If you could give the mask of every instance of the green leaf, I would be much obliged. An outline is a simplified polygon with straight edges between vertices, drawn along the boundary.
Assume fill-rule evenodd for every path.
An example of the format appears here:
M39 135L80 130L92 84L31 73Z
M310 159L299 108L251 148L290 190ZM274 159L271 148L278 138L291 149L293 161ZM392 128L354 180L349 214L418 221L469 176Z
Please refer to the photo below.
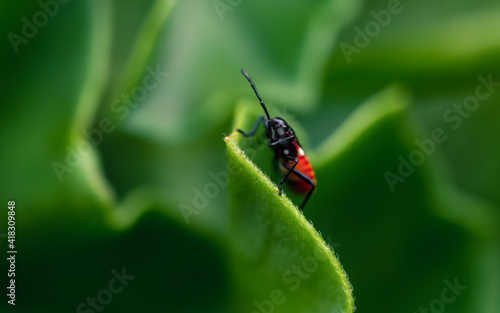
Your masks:
M239 133L235 132L230 136L225 138L228 152L228 170L230 175L230 234L232 265L231 271L234 281L235 311L248 312L258 310L260 306L267 308L273 307L275 312L354 312L354 303L351 286L336 255L310 223L286 195L279 196L277 186L250 161L238 144Z
M408 116L410 98L408 92L394 85L375 94L357 108L319 148L312 161L317 175L318 187L316 194L309 203L308 217L315 221L316 227L326 234L331 234L340 245L338 249L344 257L345 264L349 264L349 278L356 288L357 305L361 310L368 307L375 312L399 312L422 305L422 300L431 295L426 287L433 280L456 276L460 272L460 282L469 283L470 277L464 270L463 248L467 243L465 231L448 221L435 216L435 183L431 174L435 170L431 163L433 155L425 155L425 160L420 164L414 164L412 173L396 183L388 178L387 173L400 175L400 158L408 159L419 147L416 141L427 140L413 131ZM384 297L388 292L392 294L399 294L405 300L388 302ZM440 215L455 214L456 219L465 218L449 210ZM387 282L384 288L377 287L381 281ZM475 219L475 227L481 221L481 217ZM429 256L428 251L438 251ZM436 152L440 147L436 144Z
M111 101L120 98L121 93L131 94L136 86L140 86L149 61L157 46L159 36L169 18L177 0L169 0L167 1L157 1L149 3L132 2L125 5L119 0L114 5L121 8L115 12L115 27L119 28L130 27L130 23L135 26L130 30L137 32L132 34L126 33L126 38L121 38L115 39L114 53L118 54L120 58L121 64L120 68L114 70L116 78L116 82L110 81L112 92L110 95ZM138 19L140 16L140 21L134 20L132 24L131 17ZM142 14L136 14L139 10ZM122 7L130 7L127 9Z
M275 3L260 0L240 2L221 16L213 4L220 1L177 1L172 18L167 22L170 30L159 34L157 48L150 60L150 67L159 66L170 75L160 88L150 91L148 97L126 121L124 126L128 131L169 144L176 144L195 139L208 130L212 129L229 117L233 105L242 90L249 91L238 70L243 67L259 82L260 90L267 101L286 105L297 110L308 111L318 106L323 68L327 62L342 27L355 17L361 6L360 1L324 0L292 3L282 0ZM280 11L280 22L276 23L276 7L281 5L288 9ZM265 15L258 19L252 17L254 12L261 12ZM173 35L179 29L183 30L181 36Z
M9 79L11 85L4 94L6 101L0 121L0 140L9 144L16 153L4 154L0 165L2 194L22 203L25 210L20 210L19 217L25 220L26 230L21 236L46 232L59 238L58 231L64 232L63 241L71 242L71 234L88 238L87 229L104 229L103 216L111 204L113 195L100 170L100 163L95 147L87 142L83 130L89 126L98 107L99 98L107 77L106 65L111 34L109 25L110 9L106 2L91 1L83 3L68 4L55 19L50 19L45 27L39 29L37 35L19 47L19 52L10 51L9 59L2 59L2 64L19 74ZM19 33L22 28L22 20L14 20L10 29ZM33 248L25 251L33 252L40 246L38 240L33 239ZM49 230L46 225L51 225Z

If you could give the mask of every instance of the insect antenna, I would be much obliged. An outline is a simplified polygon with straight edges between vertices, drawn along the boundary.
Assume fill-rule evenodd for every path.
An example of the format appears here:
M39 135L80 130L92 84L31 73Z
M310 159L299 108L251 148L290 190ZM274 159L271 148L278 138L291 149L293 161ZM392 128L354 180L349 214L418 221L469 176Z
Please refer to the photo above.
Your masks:
M264 110L268 120L270 119L270 117L264 102L259 94L255 85L252 80L248 74L245 70L241 69L241 71L250 83L260 103Z

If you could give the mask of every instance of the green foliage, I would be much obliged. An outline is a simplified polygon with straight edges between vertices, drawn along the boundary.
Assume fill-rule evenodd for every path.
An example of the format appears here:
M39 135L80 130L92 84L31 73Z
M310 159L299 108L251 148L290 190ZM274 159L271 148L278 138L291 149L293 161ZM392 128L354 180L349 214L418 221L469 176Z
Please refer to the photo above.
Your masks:
M444 302L446 312L499 313L500 271L500 159L499 86L500 76L498 24L500 8L496 1L402 1L400 11L348 59L340 44L355 45L356 38L394 1L328 0L302 1L170 1L49 1L27 2L10 0L0 2L1 63L0 128L0 202L16 201L17 287L16 312L60 312L95 311L86 301L108 289L115 270L135 277L101 309L107 312L256 312L272 303L275 312L353 312L354 304L362 312L414 312ZM245 68L254 79L272 115L283 117L293 126L317 174L318 187L302 215L295 206L303 200L286 189L280 197L275 183L280 179L269 164L273 156L260 129L255 138L243 138L233 131L237 128L249 129L262 111L240 69ZM467 288L446 303L441 300L448 282L456 280ZM0 220L0 247L6 252L7 219ZM14 312L6 300L0 303L1 312Z
M352 312L354 307L351 287L343 270L336 257L318 233L286 196L277 196L278 190L265 174L260 171L246 156L237 143L237 137L241 137L238 132L225 139L228 150L228 166L231 172L230 201L230 219L232 276L235 281L236 311L243 312L254 310L256 302L267 307L276 307L276 312L330 312L334 310L341 312Z

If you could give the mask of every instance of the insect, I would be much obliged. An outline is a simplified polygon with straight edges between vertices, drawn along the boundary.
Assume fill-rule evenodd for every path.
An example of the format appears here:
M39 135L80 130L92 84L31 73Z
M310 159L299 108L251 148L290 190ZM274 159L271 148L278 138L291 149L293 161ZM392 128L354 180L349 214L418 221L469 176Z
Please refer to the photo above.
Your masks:
M299 209L303 209L316 187L316 181L315 174L292 128L286 123L284 119L278 117L270 118L267 108L250 76L242 69L242 73L250 83L265 113L265 115L258 118L255 124L248 134L240 129L236 129L245 137L250 137L255 134L260 124L263 122L266 134L270 142L267 146L275 151L275 160L279 162L279 168L284 175L278 186L280 196L282 193L282 184L286 181L293 192L306 195Z

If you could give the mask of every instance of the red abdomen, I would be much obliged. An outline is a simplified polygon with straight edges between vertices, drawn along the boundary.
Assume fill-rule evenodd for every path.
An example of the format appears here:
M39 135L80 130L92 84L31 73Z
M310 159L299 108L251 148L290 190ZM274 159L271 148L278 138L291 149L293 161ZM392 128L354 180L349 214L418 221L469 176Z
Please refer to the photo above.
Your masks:
M286 181L290 188L294 193L301 194L307 194L312 187L310 184L295 174L297 173L291 172ZM315 174L310 163L307 158L304 154L303 150L299 147L297 156L299 160L294 169L308 177L316 184ZM281 170L285 175L288 171L287 167L290 168L295 163L292 161L284 160L282 159L280 164Z

